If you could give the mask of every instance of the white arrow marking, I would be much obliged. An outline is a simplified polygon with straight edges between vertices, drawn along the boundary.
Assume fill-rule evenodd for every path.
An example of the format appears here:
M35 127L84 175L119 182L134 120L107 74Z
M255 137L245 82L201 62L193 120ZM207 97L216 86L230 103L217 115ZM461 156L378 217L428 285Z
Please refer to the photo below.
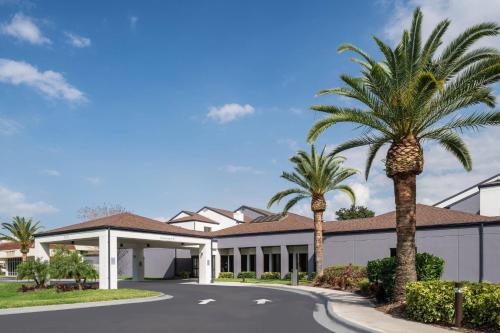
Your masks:
M201 305L205 305L211 302L215 302L217 300L211 299L206 299L204 300L200 300L198 304Z
M260 299L256 300L253 301L257 302L255 303L259 305L266 304L268 302L272 302L271 300L265 299Z

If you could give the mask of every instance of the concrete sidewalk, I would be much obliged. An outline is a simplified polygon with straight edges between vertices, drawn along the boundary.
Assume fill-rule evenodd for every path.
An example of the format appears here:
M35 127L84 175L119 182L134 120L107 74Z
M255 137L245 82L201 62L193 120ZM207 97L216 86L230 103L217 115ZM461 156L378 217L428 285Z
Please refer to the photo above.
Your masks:
M451 330L437 327L394 317L376 310L374 304L369 300L361 296L348 292L341 291L323 288L304 286L292 286L271 284L229 283L220 283L226 285L242 286L246 285L277 288L293 291L305 291L323 297L328 300L329 311L333 312L336 318L341 319L356 326L360 326L367 329L366 331L392 333L450 333Z

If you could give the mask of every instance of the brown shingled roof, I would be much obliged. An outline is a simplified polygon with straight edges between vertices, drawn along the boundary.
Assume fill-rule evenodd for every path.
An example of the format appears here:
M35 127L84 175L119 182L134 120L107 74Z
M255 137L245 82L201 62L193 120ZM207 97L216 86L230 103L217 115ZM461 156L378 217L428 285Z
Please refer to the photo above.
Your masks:
M500 217L489 217L478 215L442 208L435 207L421 204L417 204L417 209L416 213L417 219L417 227L446 225L455 224L473 223L499 221L500 223ZM372 230L395 229L396 225L396 216L395 211L369 218L354 219L350 220L326 222L324 228L324 233L346 232L367 231Z
M2 242L4 243L0 243L0 251L17 250L21 248L19 243L17 242ZM75 246L71 244L68 244L64 245L64 247L70 250L74 250L75 248ZM58 247L58 245L56 244L50 244L50 249L54 249ZM33 242L30 246L30 248L34 248L34 244Z
M219 237L248 234L271 233L278 232L297 231L304 230L306 231L313 230L313 220L303 216L291 213L288 213L285 218L272 222L250 223L241 224L212 232L215 237Z
M87 230L109 228L162 233L189 236L208 237L208 234L201 231L196 231L174 226L169 224L130 213L122 213L110 216L84 222L43 232L38 234L39 236L69 232Z
M221 224L200 214L196 213L192 213L191 215L179 218L177 218L168 222L168 223L173 224L183 222L197 221L202 222L213 224Z

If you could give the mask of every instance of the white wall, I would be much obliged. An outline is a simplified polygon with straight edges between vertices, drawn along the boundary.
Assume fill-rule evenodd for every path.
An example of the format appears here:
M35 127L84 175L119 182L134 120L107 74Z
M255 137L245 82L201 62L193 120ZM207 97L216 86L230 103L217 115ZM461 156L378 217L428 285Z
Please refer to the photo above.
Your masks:
M199 214L206 217L211 219L217 222L219 222L219 225L217 225L217 229L214 228L213 230L218 230L233 226L239 223L236 222L236 221L223 215L213 211L206 208L205 208L198 212L198 214Z
M500 216L500 185L495 186L483 187L480 188L480 215L489 216Z

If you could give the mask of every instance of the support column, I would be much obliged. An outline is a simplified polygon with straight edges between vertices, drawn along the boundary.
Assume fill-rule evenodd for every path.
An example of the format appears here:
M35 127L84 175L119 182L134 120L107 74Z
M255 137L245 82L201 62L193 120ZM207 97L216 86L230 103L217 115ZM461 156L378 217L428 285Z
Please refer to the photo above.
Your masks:
M107 230L99 236L99 289L117 289L117 237L112 235L112 230Z
M315 249L314 244L308 244L308 256L307 254L308 260L308 276L311 277L313 272L315 272L316 271L315 266Z
M234 277L236 278L241 271L241 254L239 248L235 247L234 249L233 247L233 253L234 271Z
M288 268L289 264L288 250L286 245L281 245L280 247L280 251L281 271L281 278L284 279L286 274L288 273L289 267Z
M218 250L216 250L214 251L215 261L214 263L215 267L215 277L213 278L218 278L221 271L221 258L220 254Z
M47 261L47 263L50 259L50 253L49 244L47 243L41 243L39 240L35 239L35 258L38 258L43 261Z
M264 256L263 252L262 247L258 246L256 248L256 276L259 280L264 270L264 260L263 256Z
M132 248L132 255L133 259L132 264L133 281L144 281L145 262L144 259L144 250L142 247Z
M208 243L199 245L199 284L210 284L212 280L211 278L212 274L212 254L211 245L209 241Z
M268 270L269 268L269 272L273 272L274 271L273 268L273 254L271 251L271 254L266 254L264 255L268 255L269 260L268 258L269 265Z

